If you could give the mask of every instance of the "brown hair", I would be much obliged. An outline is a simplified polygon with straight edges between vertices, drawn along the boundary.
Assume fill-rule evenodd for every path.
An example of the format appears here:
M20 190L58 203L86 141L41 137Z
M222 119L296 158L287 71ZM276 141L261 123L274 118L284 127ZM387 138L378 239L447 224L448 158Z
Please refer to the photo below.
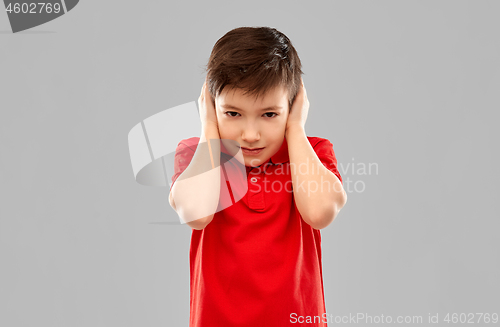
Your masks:
M228 32L215 43L206 67L207 75L207 87L213 98L219 95L226 86L233 88L240 88L244 90L244 94L256 95L258 97L265 94L269 90L282 85L288 91L288 95L290 107L301 85L301 62L296 51L288 37L274 28L266 27L239 27Z

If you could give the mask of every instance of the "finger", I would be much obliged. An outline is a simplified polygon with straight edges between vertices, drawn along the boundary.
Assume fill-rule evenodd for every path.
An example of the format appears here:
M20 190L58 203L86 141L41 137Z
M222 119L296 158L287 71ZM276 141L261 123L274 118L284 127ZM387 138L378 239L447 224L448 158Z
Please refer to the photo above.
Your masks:
M205 89L205 96L208 102L209 98L210 99L213 105L214 102L214 99L213 99L211 94L210 93L208 86L206 86Z

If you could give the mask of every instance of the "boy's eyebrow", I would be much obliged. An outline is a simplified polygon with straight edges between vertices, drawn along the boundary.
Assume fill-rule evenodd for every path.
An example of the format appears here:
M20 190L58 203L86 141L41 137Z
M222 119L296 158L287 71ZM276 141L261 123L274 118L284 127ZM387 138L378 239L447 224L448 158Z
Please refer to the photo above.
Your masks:
M275 105L269 107L260 109L260 111L273 110L282 110L283 108L283 107ZM220 106L226 109L234 109L244 111L244 110L238 108L232 105L228 104L223 104Z

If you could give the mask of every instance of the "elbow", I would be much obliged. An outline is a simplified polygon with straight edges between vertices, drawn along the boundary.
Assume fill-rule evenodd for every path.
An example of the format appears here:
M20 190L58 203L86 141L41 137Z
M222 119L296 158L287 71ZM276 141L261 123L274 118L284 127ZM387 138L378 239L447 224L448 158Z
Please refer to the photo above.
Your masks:
M202 230L212 221L213 215L210 217L211 216L203 218L188 222L186 224L193 229L198 230Z
M318 230L323 229L332 223L336 216L336 215L333 210L327 210L329 211L325 211L322 215L313 216L309 219L311 227Z
M183 205L178 203L176 207L174 199L171 192L169 196L169 203L171 207L175 210L181 220L181 224L186 224L193 229L200 230L204 229L212 220L214 216L214 213L207 215L208 212L215 212L215 210L209 210L211 211L203 210L185 210ZM200 207L197 208L200 209Z
M212 220L214 216L214 214L205 217L199 218L188 218L183 212L179 212L179 217L181 218L182 222L187 224L187 225L193 229L197 230L201 230L205 228Z
M313 215L311 215L309 220L311 227L318 230L326 227L331 224L338 215L341 209L343 208L347 201L347 196L344 190L343 195L339 201L330 206L323 210Z
M342 196L340 201L338 202L340 202L338 211L339 211L344 207L347 202L347 195L344 189L342 189Z
M169 202L170 206L175 210L173 211L177 211L174 200L173 199L172 192L170 192L169 195Z

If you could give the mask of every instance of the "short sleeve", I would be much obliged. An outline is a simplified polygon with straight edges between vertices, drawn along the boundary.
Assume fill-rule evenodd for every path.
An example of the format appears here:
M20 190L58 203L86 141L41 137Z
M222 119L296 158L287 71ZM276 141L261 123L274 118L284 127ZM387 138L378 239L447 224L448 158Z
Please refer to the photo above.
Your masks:
M169 190L171 190L174 184L177 179L184 171L189 165L193 157L196 150L197 145L188 145L184 139L183 141L179 142L175 152L174 163L174 174L172 177L172 183Z
M325 167L336 175L339 179L343 186L342 178L338 170L337 164L337 160L333 148L333 144L327 139L320 139L320 141L315 145L313 149L314 149L318 157Z

